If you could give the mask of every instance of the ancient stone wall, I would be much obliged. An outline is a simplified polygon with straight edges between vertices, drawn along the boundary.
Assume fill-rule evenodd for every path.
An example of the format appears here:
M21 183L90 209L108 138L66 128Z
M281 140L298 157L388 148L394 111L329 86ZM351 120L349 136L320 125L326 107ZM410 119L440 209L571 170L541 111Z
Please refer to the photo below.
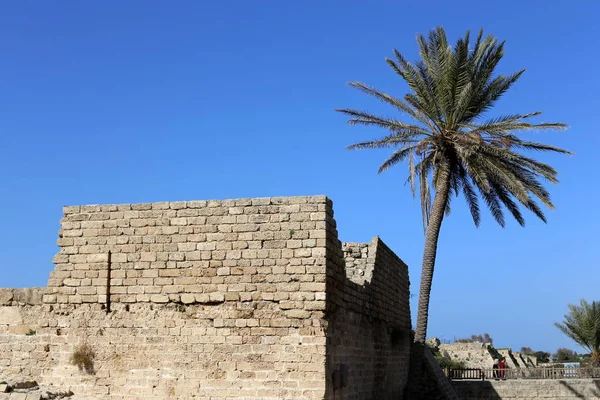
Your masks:
M124 399L186 399L192 397L209 399L329 399L400 398L407 377L410 324L407 268L378 238L368 245L347 245L345 249L358 246L368 249L358 257L350 250L347 273L341 244L338 239L331 201L324 196L65 207L58 242L60 248L47 287L36 292L35 301L19 302L18 296L1 293L0 313L0 381L19 377L56 385L90 397ZM94 350L93 367L87 372L71 364L71 357L84 345Z
M522 356L520 352L512 352L513 355L517 363L519 368L528 368L529 366L525 359Z
M331 230L328 236L328 254L332 254L327 283L328 304L327 313L329 322L327 340L327 364L334 369L334 380L328 390L327 397L345 399L401 399L408 375L408 360L410 348L410 313L407 305L409 284L406 265L378 238L374 238L370 244L346 243L340 246L335 231Z
M512 351L510 348L504 348L500 349L497 349L498 353L505 359L506 366L509 368L513 369L520 368L519 364L517 363Z
M44 315L42 304L42 288L31 288L29 289L0 289L0 372L0 381L3 381L3 376L20 376L26 379L39 376L41 372L41 364L37 361L46 357L45 347L47 343L45 339L37 335L37 324L32 324L29 318L29 314ZM37 362L31 362L32 357Z
M503 400L507 399L514 400L544 399L545 400L574 400L578 399L595 400L600 400L600 380L596 379L578 379L548 380L525 379L521 380L491 381L453 381L452 384L461 400Z
M493 367L494 361L487 348L488 344L484 344L479 342L468 343L464 343L456 342L458 343L446 344L439 344L439 350L442 355L447 358L456 361L460 361L464 362L467 368L480 368L487 369Z
M304 309L305 301L322 301L313 305L315 310L324 310L324 299L315 300L314 292L325 292L325 243L327 200L323 197L300 198L249 199L138 204L66 207L58 243L62 251L53 259L57 266L48 283L47 303L105 303L108 255L111 251L111 301L119 303L149 302L162 303L181 301L187 303L212 303L255 300L277 301L290 299L285 293L294 293L292 309Z

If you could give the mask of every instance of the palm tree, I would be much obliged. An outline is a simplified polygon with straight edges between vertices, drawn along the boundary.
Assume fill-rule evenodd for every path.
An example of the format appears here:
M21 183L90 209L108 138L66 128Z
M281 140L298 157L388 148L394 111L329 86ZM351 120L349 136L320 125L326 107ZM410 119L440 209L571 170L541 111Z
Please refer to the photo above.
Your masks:
M600 302L594 301L591 304L582 299L579 306L569 304L569 313L564 316L565 319L563 323L555 323L555 326L559 329L566 335L577 343L591 352L593 366L600 366Z
M340 109L336 110L349 116L349 124L373 126L385 129L390 133L381 139L350 145L348 149L394 148L394 152L379 166L379 173L406 160L408 164L408 179L414 196L417 186L420 196L425 237L415 342L424 344L426 337L430 294L440 230L444 216L450 212L451 194L463 193L476 226L480 224L480 207L477 198L481 197L495 219L501 226L505 225L503 206L523 226L525 221L519 208L518 202L545 222L545 217L535 198L549 208L553 208L549 194L540 181L541 177L552 183L557 183L557 171L548 165L520 153L527 150L571 154L563 149L522 139L519 133L532 130L565 129L564 123L529 122L541 112L504 115L487 119L483 118L496 102L523 74L523 70L507 76L503 75L494 76L494 71L504 54L504 43L480 31L472 48L468 31L452 48L448 43L444 29L440 27L430 32L427 38L422 35L417 36L421 60L414 64L406 60L398 51L394 50L395 59L386 59L388 64L408 85L410 92L400 99L359 82L349 82L351 86L392 106L397 112L412 121L405 122L393 117L385 117L354 109Z

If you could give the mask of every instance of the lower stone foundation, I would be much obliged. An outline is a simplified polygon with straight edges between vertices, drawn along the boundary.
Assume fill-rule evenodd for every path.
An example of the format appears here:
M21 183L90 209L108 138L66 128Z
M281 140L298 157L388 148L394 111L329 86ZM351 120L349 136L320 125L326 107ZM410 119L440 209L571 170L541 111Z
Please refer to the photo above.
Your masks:
M574 400L578 399L593 400L600 400L600 379L580 379L546 380L524 379L522 380L490 381L453 381L452 384L461 400L503 400L507 399L516 400L544 399L545 400Z

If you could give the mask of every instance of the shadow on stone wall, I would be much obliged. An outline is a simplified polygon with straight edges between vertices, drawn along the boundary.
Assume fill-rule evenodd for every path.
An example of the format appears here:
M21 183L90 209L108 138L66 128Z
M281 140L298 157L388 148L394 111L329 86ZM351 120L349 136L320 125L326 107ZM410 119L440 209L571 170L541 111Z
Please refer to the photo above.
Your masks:
M600 380L593 380L593 384L595 388L590 389L589 393L583 393L572 386L569 382L560 380L559 384L565 388L577 398L580 399L588 399L596 398L600 398Z
M461 400L478 400L482 399L491 400L501 400L502 398L494 387L492 382L488 381L481 381L477 382L469 381L453 381L452 384L453 388L455 389Z
M327 331L326 360L327 382L325 399L344 399L348 398L401 400L408 376L410 352L410 330L409 287L407 267L377 236L369 244L347 243L342 246L337 239L337 232L329 232L331 236L328 240L327 313Z
M600 399L600 380L596 379L575 379L569 380L537 379L524 379L510 380L503 381L453 381L452 384L462 400L468 400L491 399L489 400L509 399L522 400L543 398L550 400L561 400L574 399L596 400Z

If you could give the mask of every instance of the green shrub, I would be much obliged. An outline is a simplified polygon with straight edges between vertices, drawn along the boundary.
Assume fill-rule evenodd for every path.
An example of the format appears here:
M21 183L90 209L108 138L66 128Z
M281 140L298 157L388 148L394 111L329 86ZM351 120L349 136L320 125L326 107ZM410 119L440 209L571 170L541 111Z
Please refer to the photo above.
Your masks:
M84 371L89 374L93 374L95 372L94 367L94 363L95 353L89 345L84 343L76 347L74 352L71 357L71 364L76 366L82 371Z
M466 366L464 362L462 361L453 360L453 359L446 357L437 351L434 355L434 356L436 360L442 369L450 368L453 369L458 369L465 368Z

